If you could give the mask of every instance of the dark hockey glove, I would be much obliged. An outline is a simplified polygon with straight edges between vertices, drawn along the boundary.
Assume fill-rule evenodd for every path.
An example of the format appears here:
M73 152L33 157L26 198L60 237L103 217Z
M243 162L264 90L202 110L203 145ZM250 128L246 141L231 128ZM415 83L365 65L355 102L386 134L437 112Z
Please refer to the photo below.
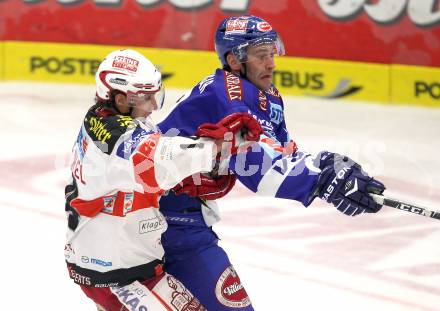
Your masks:
M341 212L350 216L354 216L363 213L373 213L377 212L381 209L381 205L377 204L368 193L382 194L386 187L382 183L371 177L367 173L363 171L360 165L349 158L335 153L323 152L316 159L320 161L319 166L322 171L319 176L318 181L310 201L311 202L316 196L332 204Z
M173 188L173 190L176 194L180 194L184 193L190 196L194 197L198 197L204 200L213 200L221 198L225 196L233 187L235 185L236 177L233 173L229 172L227 175L215 176L211 174L198 174L185 178L183 181Z
M253 118L250 114L242 112L238 112L227 116L215 124L207 123L200 125L196 133L196 136L212 138L218 140L223 140L222 153L227 156L237 154L238 151L244 151L254 142L258 141L263 131L261 126L257 120Z

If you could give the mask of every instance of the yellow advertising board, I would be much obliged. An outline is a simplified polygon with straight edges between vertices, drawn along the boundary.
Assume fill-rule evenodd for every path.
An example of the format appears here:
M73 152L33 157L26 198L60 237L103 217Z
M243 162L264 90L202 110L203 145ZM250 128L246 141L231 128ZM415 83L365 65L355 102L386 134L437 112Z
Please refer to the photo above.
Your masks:
M21 80L76 83L93 83L95 73L101 61L108 53L119 48L133 48L146 56L161 70L167 87L174 87L187 88L191 87L205 76L213 72L216 67L217 61L216 55L211 52L148 48L92 45L25 42L6 41L4 44L6 56L5 79L10 80Z
M375 64L341 61L285 57L280 57L277 61L277 66L273 81L282 94L289 94L303 96L310 96L333 99L340 98L345 98L355 100L376 101L387 102L389 97L389 71L388 66Z
M137 49L145 54L152 62L158 66L162 74L165 78L165 83L167 87L184 88L191 88L205 77L213 73L218 66L218 59L216 54L212 52L204 51L175 50L171 49L157 49L148 48L144 49Z
M341 61L286 57L277 58L273 79L281 94L336 99L342 98L351 100L370 101L388 104L392 103L440 107L440 69L436 68ZM0 69L0 79L11 80L41 81L71 83L94 83L94 74L104 56L116 49L130 47L71 44L4 41L0 43ZM166 87L179 88L190 88L206 76L213 73L219 64L215 52L132 47L146 56L159 68L162 73Z
M93 74L107 51L111 51L113 47L102 47L90 45L80 45L49 43L26 42L4 41L5 57L5 80L47 81L54 82L85 83L91 83L93 80Z
M391 65L391 79L392 83L391 98L391 102L420 105L432 107L440 107L440 68L425 67L401 65Z
M0 81L4 80L4 48L4 44L1 40L0 42Z

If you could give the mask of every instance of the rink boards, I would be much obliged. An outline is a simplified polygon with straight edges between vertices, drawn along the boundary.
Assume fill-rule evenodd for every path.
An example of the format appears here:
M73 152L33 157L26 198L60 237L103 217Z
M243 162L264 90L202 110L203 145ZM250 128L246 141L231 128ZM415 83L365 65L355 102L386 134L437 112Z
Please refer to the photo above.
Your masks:
M274 82L282 94L300 96L334 99L345 99L357 101L368 101L385 103L417 105L433 107L440 107L440 69L432 67L355 62L291 57L286 56L277 59L277 67L274 73ZM0 80L40 81L70 83L93 83L95 71L103 57L111 51L122 46L115 46L8 41L0 42ZM215 53L207 51L184 50L135 47L156 64L163 74L166 87L179 88L189 88L218 68L218 61Z

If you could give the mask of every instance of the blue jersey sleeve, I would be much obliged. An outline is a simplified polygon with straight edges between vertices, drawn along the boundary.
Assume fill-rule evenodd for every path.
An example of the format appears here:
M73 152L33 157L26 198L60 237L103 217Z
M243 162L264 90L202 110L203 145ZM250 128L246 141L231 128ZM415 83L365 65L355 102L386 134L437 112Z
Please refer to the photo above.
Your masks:
M293 153L288 152L289 146L282 146L276 141L269 137L263 135L259 143L255 144L248 152L232 157L228 167L234 171L238 178L247 188L256 193L263 196L268 196L299 201L306 206L308 205L311 192L316 183L320 169L314 166L313 159L310 154L300 151Z
M265 92L259 90L247 80L235 76L223 70L217 70L215 74L207 77L179 100L165 119L158 124L162 134L170 133L174 135L193 136L202 123L216 123L226 116L236 112L248 112L261 123L265 133L261 138L259 143L246 153L232 157L229 163L229 167L246 187L258 194L281 198L296 200L306 205L313 187L316 183L319 170L313 166L312 156L304 152L286 153L286 145L290 140L284 119L282 98L275 89Z

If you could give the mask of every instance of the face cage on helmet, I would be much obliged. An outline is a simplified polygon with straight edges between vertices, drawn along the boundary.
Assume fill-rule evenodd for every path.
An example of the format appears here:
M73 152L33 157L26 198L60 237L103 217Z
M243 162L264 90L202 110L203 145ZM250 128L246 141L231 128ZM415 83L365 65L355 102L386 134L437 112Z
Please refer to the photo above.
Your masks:
M151 110L160 110L162 107L164 102L165 92L162 84L159 89L160 90L153 91L141 90L136 92L128 91L126 95L127 97L127 102L129 107L136 107L144 101L151 101L150 107L154 108Z
M267 36L261 37L248 41L233 48L232 51L233 55L242 63L248 62L248 56L247 52L249 47L256 47L266 45L274 45L275 55L281 56L285 54L285 50L283 42L281 38L277 35L273 35L271 36Z

